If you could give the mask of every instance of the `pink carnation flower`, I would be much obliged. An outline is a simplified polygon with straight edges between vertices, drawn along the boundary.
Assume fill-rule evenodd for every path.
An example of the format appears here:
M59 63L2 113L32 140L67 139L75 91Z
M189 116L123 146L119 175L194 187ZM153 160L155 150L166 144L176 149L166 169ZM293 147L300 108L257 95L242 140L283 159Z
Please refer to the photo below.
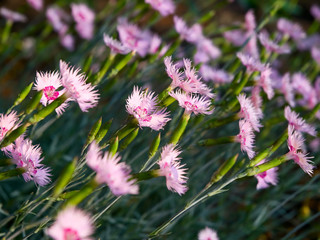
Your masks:
M210 80L214 83L219 84L223 84L230 83L233 79L233 75L232 75L225 71L220 69L215 69L207 65L202 65L200 69L200 72L203 77L204 80L208 81Z
M218 236L216 232L217 231L215 231L208 227L206 227L206 228L200 231L198 235L198 240L219 240Z
M174 145L170 144L162 148L161 157L161 158L158 162L158 164L160 168L159 172L160 176L165 176L166 178L166 182L167 188L171 191L176 192L180 195L184 194L188 189L186 185L187 181L188 178L185 176L187 168L182 168L186 165L180 165L180 158L177 156L182 152L178 150L177 150Z
M266 49L269 53L272 52L274 52L280 54L286 54L290 53L290 48L289 46L285 44L281 46L279 45L275 42L270 39L266 33L260 33L259 35L259 39L261 43Z
M30 6L32 6L35 10L40 11L43 9L43 0L27 0L28 4L30 4Z
M83 211L72 206L65 209L59 213L54 224L48 229L47 228L46 234L53 238L55 240L65 240L69 239L80 240L90 240L94 239L90 237L94 232L93 221L89 215Z
M278 182L277 175L278 168L276 167L275 167L260 173L256 175L255 176L258 182L256 187L257 189L258 190L267 188L271 185L277 185ZM267 161L263 160L256 166L258 166L266 162Z
M135 117L138 121L140 127L149 127L154 130L158 131L162 129L170 119L168 117L169 113L165 111L167 109L159 109L157 105L157 98L153 92L146 93L142 92L138 87L134 87L132 95L128 98L126 106L127 112Z
M15 12L4 7L3 7L1 8L0 9L0 15L7 19L8 21L15 22L26 22L27 20L26 16L23 15L17 12Z
M300 94L304 98L299 100L299 103L310 108L312 108L316 105L317 101L317 98L315 90L310 81L304 74L300 73L294 73L292 77L292 85L295 91Z
M117 155L113 155L107 152L103 154L99 149L99 147L94 141L90 146L86 157L87 163L89 167L93 169L96 173L96 181L101 184L102 183L106 183L114 195L119 196L129 194L138 194L139 190L138 186L134 180L130 180L131 176L130 174L131 170L130 167L123 162L120 163L121 157Z
M277 27L280 32L291 37L295 40L299 40L305 38L306 36L305 32L303 30L300 25L292 22L286 19L282 18L280 18L277 23Z
M256 109L253 104L251 99L246 97L246 95L245 94L241 94L237 97L241 108L239 114L240 118L243 118L251 124L253 129L258 132L259 132L259 128L262 127L262 126L259 121L260 117L259 110Z
M304 152L304 140L301 134L297 131L295 131L293 126L289 124L288 131L288 145L289 151L286 155L288 159L292 159L293 160L301 167L304 172L311 176L315 167L312 165L312 161L310 159L314 157L308 157Z
M86 82L86 78L84 74L79 74L80 70L70 66L64 61L60 60L60 70L62 78L61 77L61 82L65 89L66 94L69 98L69 101L75 101L78 103L80 108L83 112L87 112L91 108L95 107L98 103L99 95L97 91L90 83L88 85Z
M255 58L250 55L239 52L238 51L237 56L240 60L244 66L246 66L248 72L251 73L255 71L262 72L265 68L264 64L262 64L259 60Z
M131 50L131 49L125 46L120 42L105 34L104 35L104 42L111 50L112 54L118 54L116 53L123 54L127 54L132 51Z
M314 3L310 9L310 11L314 18L318 21L320 21L320 7L319 5L315 5Z
M180 86L183 80L182 77L183 72L180 72L180 70L177 66L177 64L173 64L171 56L164 58L164 63L166 67L166 71L168 76L172 79L172 83L171 84L172 88L175 88Z
M156 54L154 53L158 52L159 49L161 44L161 38L156 34L154 34L151 39L149 53L152 54Z
M263 113L261 109L263 101L262 97L260 95L260 87L258 86L256 86L252 88L251 94L251 98L253 105L255 108L256 109L258 118L262 119L263 117Z
M286 73L282 78L281 90L284 95L286 100L292 108L293 107L295 106L294 95L293 86L290 80L290 77L289 73Z
M203 38L196 43L197 49L197 51L194 57L196 63L205 63L211 60L212 59L216 59L220 57L221 56L221 52L219 48L214 45L210 39L206 38Z
M240 130L239 134L236 136L235 141L240 143L242 152L243 151L245 151L250 159L254 157L255 155L255 153L253 149L254 147L254 136L253 129L251 124L245 120L240 120L239 122L239 126Z
M247 30L248 31L253 32L255 30L256 26L256 22L253 10L252 9L248 11L245 16L245 26Z
M8 114L0 114L0 141L1 141L9 130L13 130L18 127L18 122L19 120L16 112L14 111L13 111Z
M75 3L71 4L72 15L76 23L76 29L80 36L85 39L90 39L93 37L94 25L95 14L87 5L83 4L73 4Z
M185 21L181 18L177 16L174 16L174 24L176 31L180 34L180 38L184 40L188 39L189 37L189 29Z
M42 152L40 146L33 146L31 140L27 139L23 139L23 137L19 137L14 144L10 145L7 149L6 153L13 161L17 166L17 168L24 168L26 172L22 174L23 177L26 182L33 180L37 184L41 186L47 185L50 181L50 168L46 168L41 162L44 160L41 157Z
M68 28L68 24L67 23L71 20L69 15L62 9L59 7L55 6L51 6L47 8L46 12L46 16L49 21L53 27L55 31L59 33L60 34L65 34Z
M230 42L235 46L240 46L244 44L246 40L246 35L242 30L236 29L237 30L232 30L224 32L223 35L225 39L229 42Z
M153 9L157 10L162 16L166 16L174 13L175 9L175 5L173 1L171 0L145 0L145 2L151 5Z
M185 109L186 114L190 114L193 113L196 115L200 114L204 114L208 115L212 114L214 110L212 109L211 108L211 100L204 97L197 96L191 94L183 93L179 90L175 92L170 92L169 95L176 99L181 107Z
M300 118L298 114L296 112L292 111L291 110L289 106L288 105L285 109L284 114L289 123L289 125L292 125L294 129L301 132L305 132L313 136L316 136L317 133L314 127L306 123L304 119Z
M274 91L272 85L271 75L272 73L272 69L268 67L266 67L261 73L259 81L258 80L259 86L261 86L262 87L265 93L266 93L269 100L274 96Z

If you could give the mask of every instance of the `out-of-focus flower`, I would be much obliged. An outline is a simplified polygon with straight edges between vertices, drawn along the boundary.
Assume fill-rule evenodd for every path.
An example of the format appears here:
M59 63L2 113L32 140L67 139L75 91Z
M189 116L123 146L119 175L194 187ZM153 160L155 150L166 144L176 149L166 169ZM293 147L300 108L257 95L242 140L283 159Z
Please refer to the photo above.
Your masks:
M145 0L145 2L151 5L153 9L157 10L162 16L166 16L174 13L175 11L175 5L173 1L171 0Z
M252 9L248 11L245 16L245 26L247 30L247 31L251 31L251 32L255 30L256 26L256 22L253 10Z
M93 37L95 13L85 4L73 4L75 3L71 4L72 15L76 23L76 29L78 33L82 38L86 39L90 39Z
M167 112L165 108L161 109L157 106L157 96L154 96L153 92L146 93L141 91L138 87L134 87L132 95L127 99L126 109L128 113L134 116L138 121L140 127L149 127L154 130L158 131L162 129L170 119L168 117L169 113Z
M239 52L238 51L237 56L240 60L244 66L246 66L248 72L251 73L255 71L262 72L265 68L264 64L263 64L257 59L250 55Z
M205 63L209 61L211 59L216 59L221 56L221 52L219 48L214 45L210 39L206 38L203 38L196 43L197 51L194 57L196 63Z
M216 232L217 231L215 231L208 227L204 228L206 229L201 230L198 234L198 240L219 240L218 236Z
M252 126L249 121L244 120L240 120L239 123L240 132L239 133L235 138L235 141L240 143L242 152L243 151L245 151L250 159L254 157L255 155L255 153L253 149L254 147L254 135Z
M300 73L297 73L293 74L292 79L292 85L295 91L300 94L304 98L298 100L300 105L306 106L311 109L312 108L316 105L317 101L316 93L314 88L311 84L310 80L303 74L299 72Z
M237 30L232 30L224 32L223 35L227 41L231 42L232 44L236 46L240 46L243 45L246 40L246 35L242 30L236 29Z
M309 50L313 47L315 46L320 47L320 34L316 33L315 34L307 36L306 38L298 40L297 43L297 45L298 49L302 51Z
M269 101L274 95L274 91L272 87L272 82L271 77L272 69L270 67L266 67L261 73L258 83L259 83L259 86L261 86L266 94L267 94Z
M186 165L180 165L180 159L178 156L181 152L182 151L176 149L174 145L170 144L162 148L161 157L159 161L158 162L159 168L160 166L159 175L161 176L165 176L166 178L166 182L167 188L171 191L176 192L180 195L184 194L188 189L186 185L188 178L185 176L187 168L182 168Z
M90 146L86 157L87 163L89 167L93 169L96 173L96 181L101 184L106 183L114 195L119 196L129 194L138 194L139 188L135 180L130 180L131 176L130 174L131 170L130 167L123 162L120 163L121 157L116 154L112 155L111 153L107 152L103 154L99 149L99 147L94 141Z
M118 20L118 24L117 28L121 42L125 46L133 51L135 51L142 57L147 56L145 55L149 52L150 46L150 44L152 37L151 33L148 31L143 31L135 25L130 23L128 23L127 19L123 18L119 18Z
M316 47L312 47L311 52L311 54L313 58L317 63L319 66L320 64L320 48Z
M315 4L311 6L310 11L314 18L318 21L320 21L320 6Z
M0 9L0 15L7 19L8 21L15 22L26 22L27 20L26 16L23 15L17 12L15 12L4 7L3 7L1 8Z
M23 139L23 137L19 137L14 144L10 145L10 147L6 153L13 161L13 163L17 165L17 168L24 168L25 172L22 175L26 182L33 180L37 184L41 186L47 185L50 181L50 168L45 167L40 163L44 160L41 157L42 152L40 146L33 146L31 140L27 139Z
M151 40L150 45L149 53L154 54L158 51L161 44L161 38L156 34L154 34Z
M245 94L241 94L237 97L241 108L239 114L240 118L243 118L252 125L252 127L255 131L259 132L259 128L262 127L262 126L259 121L260 117L261 117L258 110L255 108L250 98L247 98Z
M317 133L314 127L306 123L305 120L298 116L300 115L293 111L292 111L288 105L285 109L284 114L285 118L288 120L290 126L291 125L292 125L294 129L301 132L305 132L313 136L316 136Z
M208 81L210 80L215 83L220 84L224 84L229 83L232 81L233 77L231 74L221 69L214 69L207 65L202 65L200 69L200 72L204 80Z
M55 31L59 33L60 34L65 34L68 28L68 24L67 23L71 20L69 15L62 9L59 7L55 6L51 6L47 8L46 12L46 16L49 21L53 27Z
M80 109L84 112L87 112L91 108L95 107L98 103L99 95L96 89L90 83L86 84L86 78L84 74L80 74L80 69L75 69L74 67L70 66L64 61L60 60L60 72L62 77L61 82L65 90L66 95L69 97L68 101L76 101L79 105Z
M188 39L189 35L189 29L185 21L181 18L177 16L174 16L174 24L176 31L180 34L180 38L184 40Z
M18 127L18 124L17 124L19 120L16 112L14 111L13 111L8 114L0 114L0 141L4 138L5 134L10 130L13 130Z
M28 4L30 4L30 6L32 6L35 10L40 11L43 9L43 0L27 0Z
M114 54L118 54L116 53L123 54L127 54L132 51L131 50L131 49L125 46L120 42L105 34L104 35L104 42L110 49L113 55Z
M246 13L245 18L245 27L247 31L246 34L246 38L249 38L249 40L245 47L244 51L248 54L256 58L260 57L259 56L259 53L257 45L257 39L256 32L254 31L256 27L256 23L254 14L253 10L250 10Z
M80 240L90 240L94 239L90 237L94 232L93 221L89 215L83 211L72 206L65 209L59 213L54 224L48 229L47 228L46 234L53 238L55 240L65 240L69 239Z
M278 168L276 167L275 167L260 173L256 175L255 176L258 182L257 185L257 190L264 189L270 187L270 185L277 185L278 182L277 175ZM265 160L262 160L257 166L266 162Z
M286 155L287 158L293 160L301 167L304 172L311 176L313 172L314 166L312 163L311 158L313 157L308 157L304 152L304 140L301 134L297 131L295 131L293 126L289 124L288 131L288 145L289 151Z
M261 96L260 95L260 87L258 86L256 86L252 88L251 94L251 98L253 105L255 108L257 112L258 118L262 119L263 117L263 113L261 108L262 106L263 100Z
M181 107L185 109L186 114L190 114L193 113L196 115L200 114L204 114L208 115L212 114L214 110L212 109L211 108L211 100L204 97L197 96L192 94L182 93L180 89L175 92L170 92L169 95L176 99Z
M259 39L261 43L266 49L269 52L274 52L280 54L286 54L290 53L290 47L286 44L280 46L275 42L270 39L269 38L267 34L263 32L259 34Z
M70 34L60 34L59 37L61 45L67 49L67 50L72 51L74 50L75 44L74 37Z
M286 73L282 78L281 90L284 95L286 100L292 108L293 107L295 106L294 95L293 86L290 80L290 76L289 73Z
M305 32L303 30L300 25L292 22L284 18L280 18L277 23L277 26L278 30L284 34L289 36L295 40L299 40L305 38L306 36Z

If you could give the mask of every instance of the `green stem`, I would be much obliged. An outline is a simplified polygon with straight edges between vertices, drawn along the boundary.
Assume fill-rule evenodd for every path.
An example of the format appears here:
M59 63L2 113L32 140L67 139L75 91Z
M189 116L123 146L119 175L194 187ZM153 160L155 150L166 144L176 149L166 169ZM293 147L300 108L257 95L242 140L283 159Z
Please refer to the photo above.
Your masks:
M96 77L93 82L94 86L95 85L99 84L102 79L105 75L114 61L116 55L111 53L110 54L108 58L104 64L102 69L97 73Z
M237 137L233 136L225 136L227 137L222 137L215 139L210 139L200 140L198 143L198 145L203 146L213 146L222 144L226 144L235 142L235 138Z
M5 44L7 41L9 37L10 33L13 23L13 21L7 20L6 23L5 27L2 33L2 44Z
M0 181L10 178L15 177L21 175L27 171L23 168L16 168L14 169L3 172L0 172Z
M157 177L159 177L159 170L157 169L155 170L150 170L145 172L141 172L133 174L132 175L131 179L137 179L138 181L142 181L151 179Z
M181 118L179 123L177 127L174 131L171 138L170 143L175 144L173 145L177 144L185 130L187 125L190 118L190 114L184 113Z

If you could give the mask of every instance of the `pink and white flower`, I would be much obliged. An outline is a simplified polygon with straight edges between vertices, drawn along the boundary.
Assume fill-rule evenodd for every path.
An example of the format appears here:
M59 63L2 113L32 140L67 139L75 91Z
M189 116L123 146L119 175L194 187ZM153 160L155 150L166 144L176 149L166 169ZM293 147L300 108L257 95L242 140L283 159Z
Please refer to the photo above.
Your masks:
M224 38L229 42L230 42L235 46L240 46L244 44L246 40L246 34L242 30L238 29L234 30L230 30L223 33Z
M26 22L27 20L26 16L21 14L17 12L15 12L4 7L3 7L1 8L0 9L0 15L7 19L7 21L16 22Z
M101 184L103 183L107 184L111 191L114 195L119 196L129 194L138 194L139 188L135 180L130 180L131 176L130 174L131 170L130 167L123 162L120 162L121 158L118 154L113 155L108 152L102 153L99 149L99 147L94 141L90 146L86 157L87 165L91 168L96 172L96 178L97 183Z
M267 66L261 73L258 83L260 87L261 86L265 93L266 93L269 100L274 96L274 91L272 86L272 82L271 78L272 70L271 68Z
M258 182L257 185L257 190L268 188L271 185L277 185L278 182L277 175L278 168L276 167L275 167L260 173L256 175L255 176ZM258 166L266 162L267 161L263 160L256 166Z
M284 95L286 100L292 108L293 107L295 106L294 95L293 86L290 80L290 76L289 73L286 73L282 78L281 90Z
M93 38L95 13L85 4L73 4L75 3L71 4L72 15L76 23L76 29L80 36L85 39L89 39Z
M55 240L90 240L94 239L90 237L94 232L93 220L88 214L83 211L72 206L65 209L59 213L54 224L48 229L47 228L46 234L53 238Z
M64 47L69 51L73 51L75 47L75 41L73 35L69 34L60 34L59 37L60 42L63 47Z
M181 18L177 16L174 16L174 24L176 31L180 34L180 38L184 40L190 39L189 38L189 29L185 21Z
M286 54L290 53L290 47L286 44L280 46L275 42L270 39L269 38L267 34L263 32L259 34L259 39L261 43L266 49L269 53L274 52L280 54Z
M277 23L277 27L279 31L288 36L294 39L294 40L298 40L302 39L306 37L306 33L303 30L300 25L292 22L284 18L280 18Z
M204 114L209 115L213 113L214 109L212 109L211 104L211 100L204 97L199 96L185 93L181 92L181 90L177 90L176 92L170 92L169 95L176 99L181 107L185 109L185 113L188 114L194 113L196 115L200 114Z
M149 53L151 54L155 54L159 50L161 43L162 40L161 39L157 34L154 34L151 39Z
M219 84L223 84L230 83L233 79L233 75L232 75L225 71L221 69L215 69L207 65L202 65L200 69L200 72L204 80L207 81L211 80L214 83Z
M241 94L237 97L240 104L241 110L240 108L239 117L242 118L243 118L252 125L252 127L255 131L259 132L259 128L262 127L262 126L259 121L261 116L260 116L259 112L261 112L255 108L250 98L247 98L245 94Z
M315 90L310 81L304 74L300 73L294 73L292 77L292 85L295 91L300 94L303 98L303 99L298 100L300 105L306 106L311 109L312 108L316 105L317 101L317 98Z
M59 33L64 35L66 32L68 28L68 24L71 20L69 15L62 9L59 7L55 6L51 6L47 8L46 12L46 16L49 21L53 27L55 31Z
M3 139L8 131L13 130L18 127L19 124L18 123L19 119L16 112L14 111L13 111L8 114L0 114L0 141Z
M171 0L145 0L145 2L151 5L153 9L157 10L162 16L166 16L174 13L175 11L175 5L173 1Z
M186 173L187 169L182 167L186 166L184 165L180 165L180 158L178 157L181 152L181 151L177 149L174 145L170 144L162 148L161 157L159 161L158 162L159 168L160 166L159 175L161 176L165 176L166 178L166 182L167 188L171 191L176 192L180 195L184 194L188 189L186 185L187 181Z
M114 39L106 34L104 34L104 42L110 49L113 55L114 54L118 54L116 53L123 54L127 54L132 51L131 50L131 49L125 46L120 42Z
M70 66L64 61L60 60L60 70L62 78L61 79L61 83L65 90L66 95L69 97L69 101L76 101L79 105L80 109L84 112L86 112L91 108L95 107L98 103L99 95L96 89L90 83L86 84L86 78L84 74L79 74L80 70Z
M314 127L306 123L305 120L298 116L300 115L293 111L292 111L288 105L285 109L284 114L289 123L290 126L291 124L296 131L305 132L313 136L316 136L317 133Z
M254 146L254 134L252 126L249 121L244 120L240 120L239 123L240 132L239 133L235 138L235 141L240 143L241 147L241 150L247 153L247 154L250 159L254 157L255 155L255 151L253 150Z
M176 63L175 65L172 61L172 57L170 56L164 58L164 63L166 67L166 70L167 74L172 80L171 86L173 89L180 86L183 80L182 77L183 72L181 72L179 68L178 68Z
M238 51L237 56L240 60L244 66L246 66L248 72L251 73L256 71L260 72L264 70L265 68L264 64L262 64L259 60L255 58L250 55L239 52Z
M308 157L304 152L305 147L304 146L304 140L300 132L294 130L294 127L291 125L289 125L288 130L288 145L289 151L286 155L287 159L291 159L295 161L295 163L299 165L301 167L304 172L311 176L313 172L314 167L315 168L310 159L314 158L312 157Z
M170 119L168 117L169 113L167 112L165 108L161 109L157 106L157 96L154 96L153 92L146 93L141 91L138 87L134 87L132 95L127 99L126 109L128 113L134 116L138 121L140 127L149 127L154 130L158 131L162 129Z
M40 11L43 9L43 0L27 0L28 4L34 8L35 10Z
M200 231L198 235L198 240L219 240L218 236L216 232L217 231L215 231L208 227L206 227L206 228Z

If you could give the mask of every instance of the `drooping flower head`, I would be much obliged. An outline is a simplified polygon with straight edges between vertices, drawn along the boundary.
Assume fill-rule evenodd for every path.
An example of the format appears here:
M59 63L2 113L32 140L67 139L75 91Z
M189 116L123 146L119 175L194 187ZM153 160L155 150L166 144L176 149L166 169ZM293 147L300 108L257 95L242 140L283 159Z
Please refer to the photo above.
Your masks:
M176 99L181 107L185 109L185 113L188 114L194 113L196 115L200 114L204 114L208 115L212 114L214 110L212 109L211 108L211 100L204 97L199 96L185 93L181 92L181 90L178 90L174 92L170 92L169 95Z
M289 46L285 44L280 46L275 42L270 39L266 33L263 32L259 34L259 39L261 43L266 49L269 52L274 52L280 54L286 54L290 53L290 48Z
M132 49L128 48L125 46L120 42L105 34L104 35L104 42L111 50L112 54L118 54L116 53L123 54L127 54L132 51L130 50Z
M140 127L149 127L154 130L158 131L162 129L170 119L168 117L169 113L167 112L165 108L161 109L157 106L157 96L154 96L153 92L146 93L141 91L138 87L134 87L132 95L128 97L126 106L127 112L135 117L138 121Z
M292 22L284 18L280 18L277 23L277 26L278 30L284 34L289 36L295 40L299 40L305 38L306 36L305 32L303 30L300 25Z
M278 182L277 175L278 168L276 167L275 167L260 173L256 175L255 176L258 182L257 185L257 190L264 189L270 187L270 185L277 185ZM262 160L257 166L266 162L265 160Z
M206 228L200 231L198 235L198 240L219 240L218 236L216 232L217 231L215 231L208 227L206 227Z
M76 101L79 105L80 109L84 112L87 112L91 108L95 107L98 103L99 95L97 91L90 83L86 84L86 78L84 74L80 74L80 68L76 69L70 66L64 61L60 60L60 72L62 77L61 82L65 89L66 93L69 98L69 101Z
M243 151L245 151L250 159L254 157L255 155L255 153L253 149L254 147L254 135L252 126L248 121L244 120L240 120L239 122L239 126L240 130L239 134L236 136L235 141L240 143L242 152Z
M253 129L258 132L259 132L259 128L262 127L259 120L260 116L259 112L261 112L255 108L250 98L247 98L245 94L241 94L237 97L241 108L239 114L240 118L243 118L251 124Z
M16 112L14 111L13 111L8 114L0 114L0 141L2 140L7 132L12 129L12 130L18 127L18 120L19 120Z
M43 0L27 0L28 4L34 8L35 10L40 11L43 9Z
M292 159L297 164L301 167L304 172L311 176L313 172L314 167L315 168L310 159L314 158L312 157L308 157L306 153L304 153L305 146L304 145L304 139L301 134L297 131L295 131L293 126L289 124L288 131L288 145L289 151L286 155L288 159Z
M145 2L151 5L153 9L157 10L162 16L166 16L174 13L175 11L175 5L173 1L171 0L145 0Z
M180 158L178 157L181 152L180 150L176 149L174 145L170 144L162 148L161 157L161 158L158 162L159 168L160 166L159 174L166 177L166 182L167 188L171 191L176 192L180 195L184 194L188 189L186 185L188 178L185 176L187 168L182 168L186 165L181 165L180 162Z
M237 56L240 60L244 66L246 66L248 72L251 73L255 71L262 72L265 68L264 64L262 64L259 60L255 58L250 55L239 52L238 51Z
M53 238L55 240L89 240L94 239L90 237L94 232L93 221L89 215L83 211L72 206L65 209L59 213L54 224L48 229L47 228L46 234Z
M292 111L288 105L285 109L284 114L286 119L288 120L289 124L293 126L295 130L302 132L305 132L313 136L316 136L317 133L314 127L306 123L305 120L298 116L300 115L293 111Z
M94 141L90 146L86 157L87 165L96 172L96 180L99 184L106 183L114 195L119 196L129 194L138 194L139 190L138 186L134 180L130 180L131 174L130 176L131 168L123 162L120 163L121 157L116 154L114 155L108 152L102 153L99 149L99 147Z
M23 15L17 12L15 12L4 7L3 7L1 8L0 9L0 15L7 19L7 21L16 22L26 22L27 20L26 16Z
M26 182L33 180L37 184L41 186L47 185L50 181L50 168L45 167L40 163L44 160L41 156L42 152L41 148L38 146L33 146L31 140L22 138L24 137L19 137L14 144L10 145L10 149L7 149L6 153L13 161L13 163L17 165L17 168L24 168L25 172L22 175Z
M82 3L78 4L71 4L72 15L76 23L76 29L80 36L85 39L90 39L93 37L94 25L95 14L87 5Z

